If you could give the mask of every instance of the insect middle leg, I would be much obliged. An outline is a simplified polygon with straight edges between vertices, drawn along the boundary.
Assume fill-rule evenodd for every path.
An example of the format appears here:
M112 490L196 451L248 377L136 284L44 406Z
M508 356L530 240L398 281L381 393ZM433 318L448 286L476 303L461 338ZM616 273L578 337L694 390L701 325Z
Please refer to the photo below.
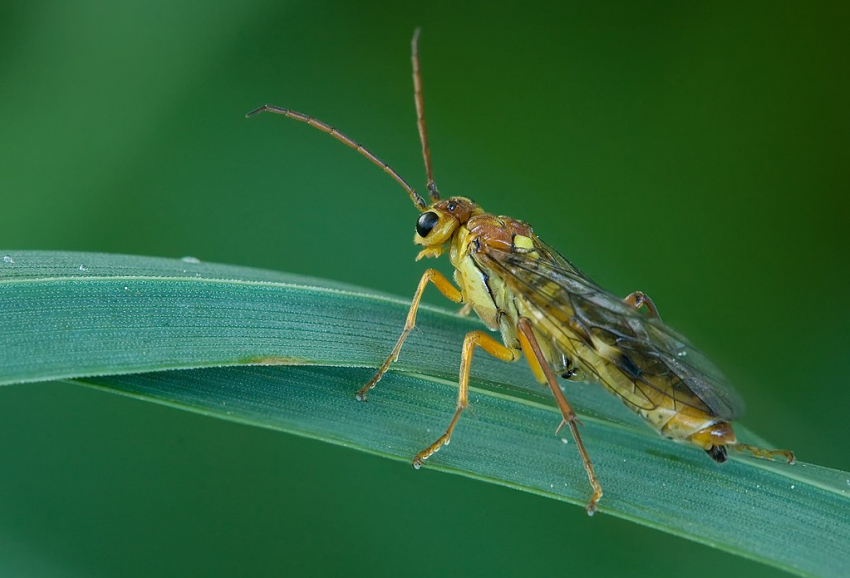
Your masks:
M448 445L453 431L463 410L468 406L468 384L473 353L476 346L504 361L511 362L516 361L520 356L519 350L509 348L482 331L472 331L466 335L464 340L459 375L459 385L457 407L448 427L443 435L435 442L414 457L413 466L418 469L423 463L427 459L436 452L444 445Z
M520 318L517 325L523 348L529 350L531 354L526 356L532 366L538 366L544 375L560 409L563 419L557 430L558 432L566 424L569 428L577 446L592 489L593 493L586 507L587 514L592 515L597 511L597 504L603 494L601 485L597 478L591 461L582 441L577 427L578 421L575 413L566 399L558 384L557 379L552 370L536 339L531 323L527 318Z
M421 278L415 293L401 334L396 344L388 357L370 381L356 393L356 398L361 401L367 401L366 395L369 390L375 387L392 363L397 360L405 340L415 326L416 314L425 288L429 282L433 283L444 296L456 303L461 303L464 299L462 292L453 286L447 278L435 269L427 269Z
M641 291L637 291L630 293L627 297L623 298L625 302L639 309L642 306L646 306L650 313L650 316L660 319L657 307L654 304L650 297Z

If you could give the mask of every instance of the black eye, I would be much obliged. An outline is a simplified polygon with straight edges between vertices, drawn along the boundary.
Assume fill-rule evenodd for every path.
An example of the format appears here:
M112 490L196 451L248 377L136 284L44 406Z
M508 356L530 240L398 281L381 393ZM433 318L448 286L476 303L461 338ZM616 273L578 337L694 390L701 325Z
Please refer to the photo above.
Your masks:
M440 219L436 213L430 211L421 215L417 221L416 229L418 234L423 238L427 236Z
M457 207L457 205L455 201L449 201L447 207L450 212L453 212Z

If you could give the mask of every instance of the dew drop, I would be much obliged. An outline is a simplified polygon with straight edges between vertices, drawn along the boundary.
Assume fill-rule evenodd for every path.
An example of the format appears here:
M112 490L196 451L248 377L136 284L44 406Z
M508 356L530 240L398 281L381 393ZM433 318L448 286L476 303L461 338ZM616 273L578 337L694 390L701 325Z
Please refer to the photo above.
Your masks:
M198 258L190 256L185 256L181 258L181 261L187 263L198 264L201 262Z
M79 267L79 271L86 271L89 269L82 264Z
M15 262L13 258L9 255L5 255L3 258L3 262L6 263L14 264Z
M561 437L563 438L560 438L561 442L566 445L569 444L569 439L565 437Z
M792 483L790 487L792 490L795 489L795 485L793 484Z

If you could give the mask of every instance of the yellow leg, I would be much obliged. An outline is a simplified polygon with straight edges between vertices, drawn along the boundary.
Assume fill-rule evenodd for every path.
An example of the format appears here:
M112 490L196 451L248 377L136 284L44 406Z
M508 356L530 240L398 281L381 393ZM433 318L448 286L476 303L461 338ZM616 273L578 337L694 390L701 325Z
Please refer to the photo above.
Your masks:
M641 291L635 291L627 296L624 301L638 309L642 306L646 306L650 313L650 316L660 319L660 316L657 309L650 297Z
M489 335L481 331L474 331L467 334L464 340L460 367L458 399L456 410L445 433L436 441L427 448L416 455L413 461L413 466L417 469L422 465L424 461L440 449L444 445L448 445L453 431L463 410L468 406L468 383L473 352L476 346L481 348L495 357L508 362L516 361L519 357L519 352L508 348Z
M366 401L366 393L374 387L386 372L391 364L398 359L402 346L408 335L415 326L416 315L424 290L428 283L432 282L445 297L457 303L461 303L464 299L463 294L451 284L447 278L435 269L428 269L424 273L418 285L402 332L394 348L372 379L356 393L356 398L361 401Z
M739 451L746 451L758 458L774 461L776 456L780 456L786 460L789 465L795 464L796 460L793 452L786 450L769 450L746 444L741 444L739 443L732 446Z
M518 323L519 337L524 350L529 349L533 355L526 354L532 366L536 365L543 374L555 398L563 417L557 431L561 429L564 425L568 426L576 443L593 492L586 509L589 515L593 515L597 510L597 504L603 494L601 486L595 474L592 463L580 437L577 425L578 421L574 412L563 394L551 369L535 337L531 323L527 318L521 318Z

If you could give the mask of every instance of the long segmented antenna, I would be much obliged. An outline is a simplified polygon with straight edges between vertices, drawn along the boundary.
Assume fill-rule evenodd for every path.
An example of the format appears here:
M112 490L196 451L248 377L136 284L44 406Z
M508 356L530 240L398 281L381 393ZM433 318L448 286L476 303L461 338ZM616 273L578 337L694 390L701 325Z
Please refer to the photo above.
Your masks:
M266 104L246 114L246 119L263 112L275 113L305 123L330 135L360 153L373 163L381 168L401 185L407 192L416 207L423 212L429 207L422 197L393 169L363 146L335 128L317 119L296 111ZM430 167L429 169L429 180L430 178Z
M440 198L436 185L433 179L432 167L426 125L424 115L424 103L418 51L418 43L420 32L420 28L416 28L411 42L414 92L415 105L417 114L417 124L422 148L422 152L427 176L427 187L431 201L437 202Z

